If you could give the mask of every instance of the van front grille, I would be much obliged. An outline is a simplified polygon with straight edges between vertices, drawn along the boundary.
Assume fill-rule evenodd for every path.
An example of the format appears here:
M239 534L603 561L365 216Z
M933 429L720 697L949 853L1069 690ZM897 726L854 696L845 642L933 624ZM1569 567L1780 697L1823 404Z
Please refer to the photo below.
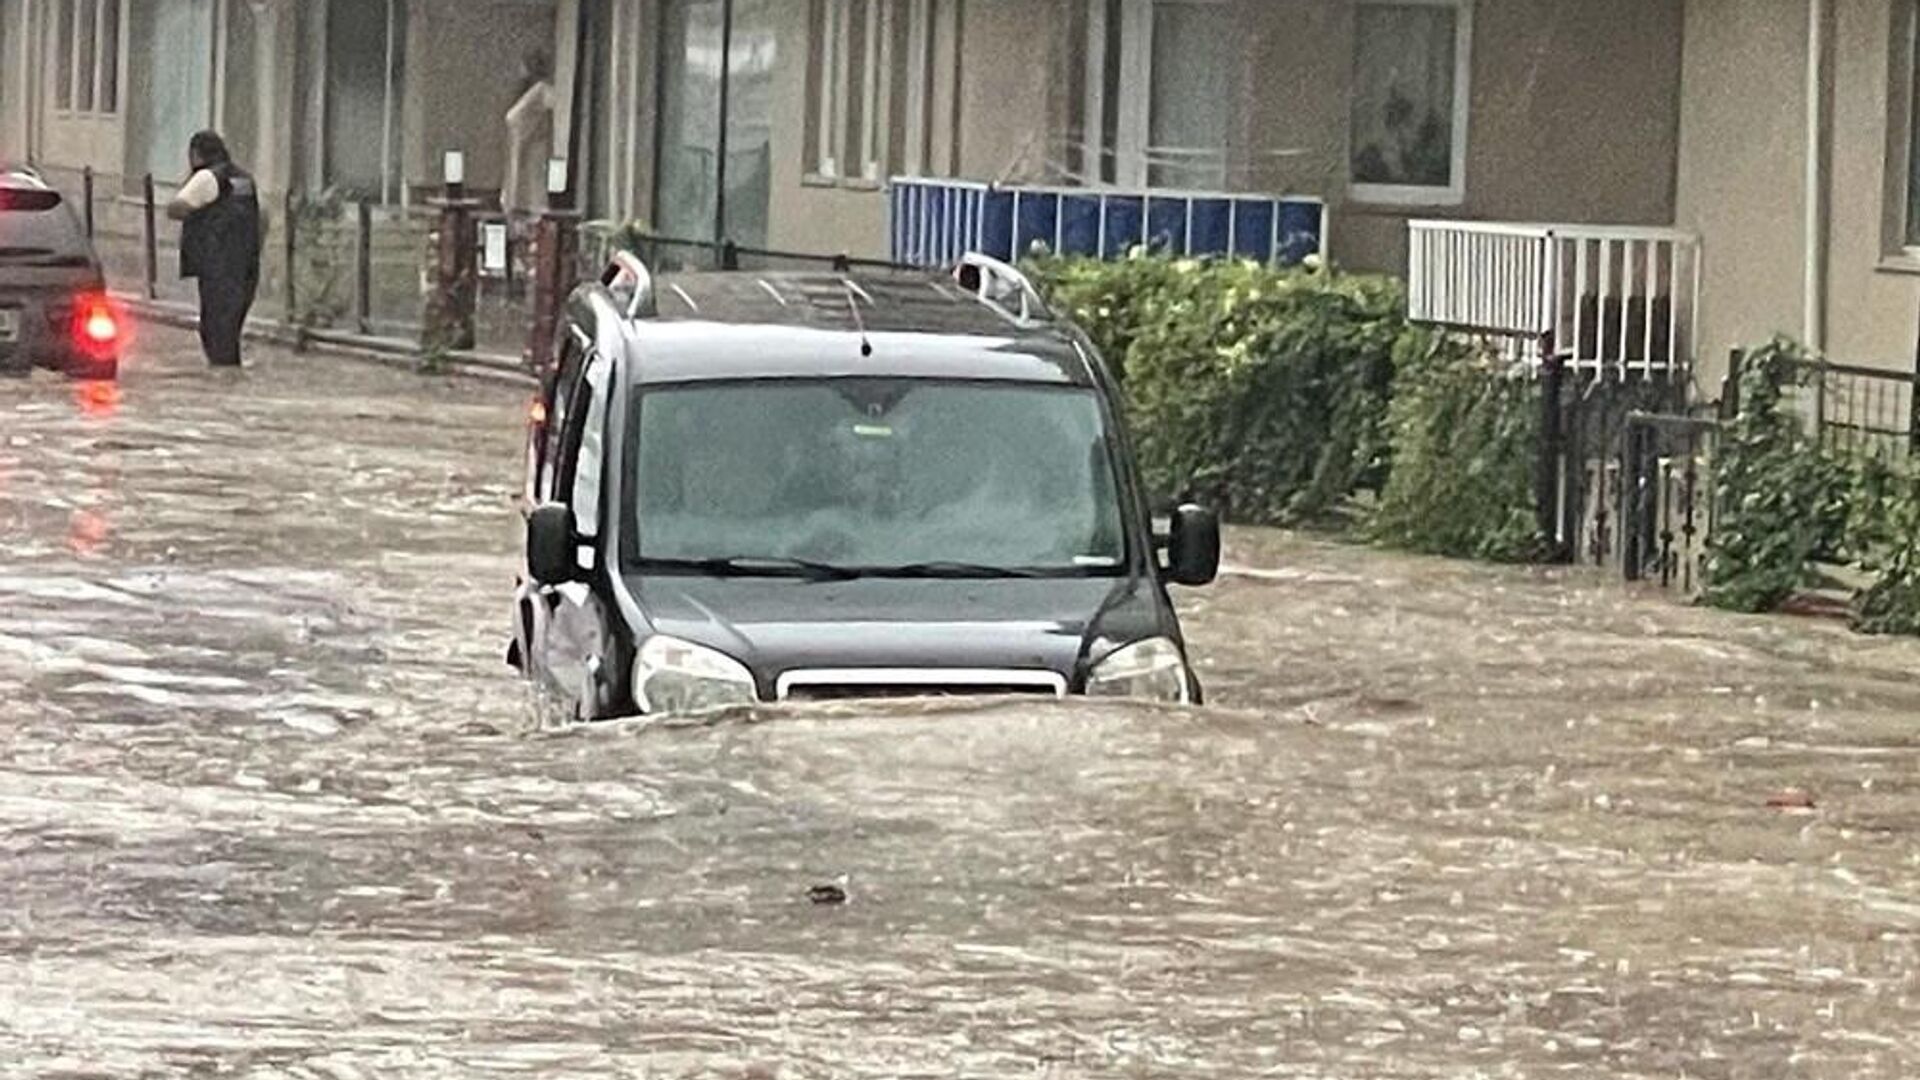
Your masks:
M884 700L889 699L975 697L1063 697L1066 692L1066 680L1055 672L1035 670L931 670L791 671L778 678L778 695L781 700L809 701Z

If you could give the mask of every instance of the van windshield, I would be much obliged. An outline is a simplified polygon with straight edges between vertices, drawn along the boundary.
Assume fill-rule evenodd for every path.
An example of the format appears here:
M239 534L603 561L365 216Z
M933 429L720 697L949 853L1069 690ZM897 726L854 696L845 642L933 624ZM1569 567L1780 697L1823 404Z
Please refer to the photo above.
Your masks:
M773 575L808 570L879 576L1118 575L1125 562L1126 544L1108 437L1099 399L1091 390L1027 385L863 378L700 383L639 390L630 455L629 550L644 570Z

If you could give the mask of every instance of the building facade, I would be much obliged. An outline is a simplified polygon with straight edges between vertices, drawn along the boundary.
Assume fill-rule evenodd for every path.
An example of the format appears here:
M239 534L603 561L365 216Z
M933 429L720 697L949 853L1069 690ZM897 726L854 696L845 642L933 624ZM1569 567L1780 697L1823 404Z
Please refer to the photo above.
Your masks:
M1732 348L1762 341L1775 332L1798 336L1841 362L1913 372L1920 321L1920 140L1916 140L1916 31L1920 31L1920 0L1688 0L1677 222L1701 235L1708 254L1701 318L1703 344L1715 361Z
M522 91L521 58L534 51L551 58L558 44L560 0L0 0L0 157L29 161L59 175L91 167L103 182L131 194L150 173L163 193L185 179L187 138L202 127L218 128L268 192L336 190L385 203L404 203L439 179L444 150L464 150L469 182L482 191L500 185L508 152L504 116Z
M395 204L438 182L442 152L463 149L474 188L498 186L507 156L503 117L521 89L520 57L542 49L553 59L555 155L568 158L573 194L590 216L638 222L659 234L807 252L886 253L889 180L897 176L1311 196L1327 201L1332 256L1355 268L1403 270L1410 217L1681 227L1704 241L1699 347L1709 369L1729 348L1787 331L1852 362L1911 367L1920 335L1920 139L1915 138L1917 0L0 0L0 156L67 171L89 166L126 194L150 171L163 191L183 175L185 136L200 126L221 127L270 192L334 188Z
M725 232L785 249L879 255L887 249L885 181L897 175L1312 196L1328 201L1333 255L1351 266L1390 269L1403 265L1407 218L1445 216L1664 225L1673 219L1683 11L1665 0L863 0L613 0L640 37L618 47L628 57L651 52L658 94L644 139L621 151L654 167L652 207L637 199L631 208L662 232L704 238L714 233L722 9L732 6Z

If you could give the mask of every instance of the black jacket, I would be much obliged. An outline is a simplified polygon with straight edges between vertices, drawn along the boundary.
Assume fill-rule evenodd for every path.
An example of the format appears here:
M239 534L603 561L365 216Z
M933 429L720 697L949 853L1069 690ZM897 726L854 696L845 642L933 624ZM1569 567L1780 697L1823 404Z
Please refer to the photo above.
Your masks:
M181 244L181 276L215 278L228 281L258 280L262 241L260 206L253 176L230 162L209 168L219 185L219 197L212 203L192 213L183 221Z

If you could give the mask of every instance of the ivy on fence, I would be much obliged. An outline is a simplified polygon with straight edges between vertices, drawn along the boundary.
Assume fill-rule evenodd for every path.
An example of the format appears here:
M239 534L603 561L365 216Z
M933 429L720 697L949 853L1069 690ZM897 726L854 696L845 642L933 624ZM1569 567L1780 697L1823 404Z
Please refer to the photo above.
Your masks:
M1827 445L1805 430L1787 395L1818 371L1801 347L1786 339L1778 339L1747 355L1739 376L1739 410L1726 426L1717 465L1715 494L1718 516L1709 543L1705 600L1716 607L1756 613L1773 609L1813 581L1818 563L1848 563L1867 573L1870 582L1852 598L1853 626L1866 633L1920 634L1920 470L1912 460Z

